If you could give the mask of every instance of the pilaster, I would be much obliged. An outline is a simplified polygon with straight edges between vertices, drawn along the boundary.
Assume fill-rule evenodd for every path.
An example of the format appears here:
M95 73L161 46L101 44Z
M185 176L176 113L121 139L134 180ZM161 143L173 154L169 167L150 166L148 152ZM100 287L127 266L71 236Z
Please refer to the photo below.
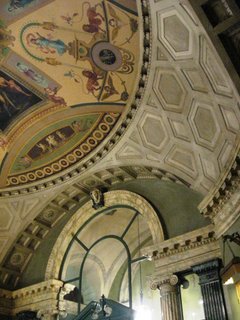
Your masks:
M193 272L199 276L201 289L204 303L203 305L206 319L217 320L228 320L227 316L225 303L224 299L221 279L220 274L221 263L220 259L216 259L202 264L197 265L193 267Z

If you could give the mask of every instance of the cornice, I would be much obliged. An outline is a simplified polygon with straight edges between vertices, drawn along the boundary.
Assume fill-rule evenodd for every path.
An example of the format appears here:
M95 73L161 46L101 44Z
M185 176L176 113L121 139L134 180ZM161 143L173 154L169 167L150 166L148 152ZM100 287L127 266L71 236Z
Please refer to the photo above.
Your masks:
M204 216L210 218L213 222L214 219L235 194L238 190L240 185L240 157L238 154L229 172L225 178L221 180L220 185L211 193L210 193L208 197L205 197L198 207L200 211Z
M27 309L31 311L39 311L46 310L49 314L53 311L57 312L56 307L56 302L58 299L60 291L63 286L63 282L55 279L50 280L46 281L13 291L3 290L5 289L0 289L0 313L10 315L14 315L18 313ZM63 297L60 297L60 300L63 300Z
M142 252L146 255L152 257L152 260L156 261L174 255L197 248L204 246L216 241L214 229L214 225L209 225L209 226L193 231L171 239L165 241L157 245L142 249Z
M148 247L142 250L142 254L151 257L155 265L155 272L150 282L151 282L150 286L154 288L157 285L169 280L173 274L190 269L195 265L220 257L221 253L219 241L216 238L214 230L214 225L210 225L208 226L188 233L165 241L153 246Z

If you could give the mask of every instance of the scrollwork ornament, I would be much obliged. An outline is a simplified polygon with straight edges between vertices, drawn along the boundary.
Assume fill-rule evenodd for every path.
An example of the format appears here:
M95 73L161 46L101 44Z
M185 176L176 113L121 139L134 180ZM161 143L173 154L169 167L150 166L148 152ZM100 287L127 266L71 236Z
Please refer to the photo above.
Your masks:
M154 280L150 282L150 288L151 290L155 290L159 288L159 282L156 280Z
M179 281L179 277L178 279L177 275L173 275L175 274L171 275L169 279L169 283L173 286L177 285Z

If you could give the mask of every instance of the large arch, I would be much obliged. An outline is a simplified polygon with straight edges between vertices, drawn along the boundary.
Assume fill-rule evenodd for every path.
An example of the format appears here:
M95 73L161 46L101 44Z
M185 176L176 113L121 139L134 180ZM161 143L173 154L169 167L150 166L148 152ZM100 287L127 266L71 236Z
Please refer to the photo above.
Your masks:
M48 262L45 274L45 280L53 279L53 278L57 279L59 276L60 267L65 253L70 242L73 236L83 224L95 214L96 214L96 210L92 208L92 203L93 202L89 201L79 209L68 222L62 231L57 240L54 246L50 256ZM116 191L111 191L104 194L104 208L106 209L118 204L128 206L136 209L146 220L150 230L154 245L164 240L164 235L162 227L158 217L155 211L151 205L142 197L135 193L123 190L118 190Z

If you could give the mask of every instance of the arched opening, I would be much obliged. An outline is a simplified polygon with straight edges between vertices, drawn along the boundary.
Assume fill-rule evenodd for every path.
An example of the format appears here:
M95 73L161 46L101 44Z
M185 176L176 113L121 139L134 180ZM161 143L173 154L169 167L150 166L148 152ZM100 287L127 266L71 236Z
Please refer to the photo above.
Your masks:
M125 191L121 193L114 191L106 194L105 199L106 200L105 207L98 210L91 209L91 214L88 214L81 208L83 216L85 214L87 218L83 222L83 217L81 216L77 230L76 223L71 231L68 227L68 234L69 240L62 258L61 265L59 269L59 279L68 284L71 284L73 289L71 293L65 296L68 315L77 315L89 302L99 300L102 294L111 299L131 308L137 308L142 301L142 296L144 296L144 302L150 301L154 304L154 299L149 298L149 292L148 277L153 273L154 267L152 262L148 260L141 250L144 246L150 246L156 243L157 236L159 240L163 239L163 235L160 223L156 214L151 206L141 197L135 194ZM126 201L127 195L131 197Z

